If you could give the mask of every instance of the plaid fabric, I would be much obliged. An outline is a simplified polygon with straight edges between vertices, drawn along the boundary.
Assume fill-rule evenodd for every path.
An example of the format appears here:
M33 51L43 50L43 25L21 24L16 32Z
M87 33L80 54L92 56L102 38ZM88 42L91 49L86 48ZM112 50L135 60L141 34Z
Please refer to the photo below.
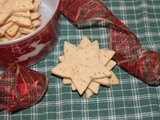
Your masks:
M78 29L72 24L68 21L61 15L61 34L58 42L56 46L49 56L37 64L31 67L31 68L40 72L47 75L49 79L49 88L46 94L42 100L37 105L19 112L10 115L5 111L0 111L0 120L75 120L126 120L160 120L160 87L152 87L147 85L136 78L130 75L122 69L117 66L113 70L117 76L120 80L120 85L108 88L101 86L100 90L98 95L94 95L90 100L86 100L84 96L80 97L77 92L72 92L70 86L65 86L61 84L61 79L56 77L52 76L50 72L53 67L58 64L58 56L63 54L63 44L65 40L66 40L74 44L78 44L83 35L87 35L91 41L98 40L100 44L100 48L107 49L109 44L109 28L100 28L100 27L84 29ZM103 0L103 1L113 13L133 31L141 41L143 49L148 49L156 51L160 51L160 0Z

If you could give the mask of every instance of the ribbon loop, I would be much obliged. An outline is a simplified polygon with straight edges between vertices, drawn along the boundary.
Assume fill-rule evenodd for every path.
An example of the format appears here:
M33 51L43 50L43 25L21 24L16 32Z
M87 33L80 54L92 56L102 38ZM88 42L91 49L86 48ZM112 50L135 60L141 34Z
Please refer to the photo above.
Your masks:
M26 69L26 68L18 64L19 63L14 63L6 69L2 75L0 77L0 95L1 93L0 100L0 109L5 109L9 112L14 112L18 110L22 110L23 109L31 106L37 103L41 98L44 94L47 89L48 83L48 81L46 77L42 74L33 70Z
M127 26L126 26L118 19L115 16L100 0L61 0L61 10L64 15L72 22L76 24L85 24L88 22L95 21L99 21L110 22L110 49L114 50L116 53L114 57L114 59L118 62L119 66L123 68L136 77L137 77L146 83L150 85L156 85L160 84L160 72L159 59L156 57L152 57L155 56L160 55L160 53L157 53L153 51L146 51L146 52L141 49L141 44L139 40L134 33L133 33L129 30ZM142 64L146 62L146 60L148 64ZM157 77L155 80L155 76ZM148 69L149 67L149 70L145 70Z

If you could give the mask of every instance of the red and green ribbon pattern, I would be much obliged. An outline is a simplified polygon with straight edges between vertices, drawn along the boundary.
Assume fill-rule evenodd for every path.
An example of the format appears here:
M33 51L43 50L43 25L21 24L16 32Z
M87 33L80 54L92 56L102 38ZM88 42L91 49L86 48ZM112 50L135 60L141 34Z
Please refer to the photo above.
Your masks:
M114 59L117 61L118 65L128 71L129 73L150 85L160 85L160 52L156 52L149 50L141 50L141 44L138 38L119 20L115 16L103 3L102 1L98 0L60 0L60 6L61 12L72 22L76 24L84 24L89 22L102 21L106 22L111 24L109 25L110 31L110 48L116 52ZM38 102L47 90L48 82L46 76L36 71L26 68L22 66L17 63L13 63L12 65L8 67L0 77L0 110L6 109L9 112L14 112L32 106Z
M88 22L99 21L109 22L110 24L110 49L114 50L116 53L114 57L115 60L117 61L118 65L128 71L129 73L150 85L159 85L160 83L160 64L159 60L160 56L160 52L156 52L149 50L142 50L140 41L133 32L132 32L118 19L115 16L103 3L102 1L98 0L61 0L61 10L64 15L72 22L78 24L83 24Z
M11 113L34 105L35 104L40 100L46 91L48 86L48 79L42 74L36 71L28 69L22 66L17 63L13 63L12 65L8 67L0 77L0 110L6 109L7 111Z

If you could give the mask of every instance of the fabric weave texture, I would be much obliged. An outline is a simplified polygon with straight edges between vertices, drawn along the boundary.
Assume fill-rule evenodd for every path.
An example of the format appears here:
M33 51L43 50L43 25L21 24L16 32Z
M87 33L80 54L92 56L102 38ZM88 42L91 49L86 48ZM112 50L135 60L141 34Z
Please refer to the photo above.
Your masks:
M40 72L48 76L49 80L49 87L47 92L43 99L35 106L31 107L19 112L10 115L5 111L0 111L0 120L99 120L160 120L160 86L156 87L149 86L138 79L132 76L122 69L120 67L116 66L113 70L120 81L120 84L117 86L113 86L109 88L102 86L100 88L99 94L93 96L87 101L84 96L79 96L77 92L72 92L71 86L64 86L61 81L62 79L51 75L51 69L58 64L58 56L63 55L64 41L67 41L73 44L78 45L81 39L85 34L91 41L98 40L101 49L109 49L109 29L104 27L98 27L83 29L78 29L71 23L61 14L60 35L57 44L50 54L44 59L40 62L35 65L31 66L31 68ZM144 49L156 51L160 51L160 0L102 0L107 6L116 16L119 19L138 37L142 45L142 49ZM0 71L1 74L4 71ZM104 26L102 21L102 26Z

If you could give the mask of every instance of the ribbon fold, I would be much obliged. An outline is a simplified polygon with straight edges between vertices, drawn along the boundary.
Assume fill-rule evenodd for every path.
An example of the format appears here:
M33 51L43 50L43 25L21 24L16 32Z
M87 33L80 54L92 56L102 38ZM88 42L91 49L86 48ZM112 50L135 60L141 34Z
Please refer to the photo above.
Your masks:
M28 107L35 105L42 97L46 91L48 86L48 79L42 74L36 71L27 69L17 63L13 63L12 65L8 67L0 77L0 110L6 109L7 111L11 113L17 111L17 110L21 110Z
M117 19L113 13L99 0L61 0L61 11L72 23L79 24L83 24L94 21L100 21L109 22L110 24L110 49L114 50L116 53L114 57L114 58L117 62L119 66L126 70L132 75L138 78L149 85L159 85L160 83L160 64L159 60L160 56L160 52L156 52L149 50L142 50L141 48L141 44L139 40L134 33L129 30L121 21Z
M116 52L114 58L118 63L118 65L128 71L129 73L150 85L160 85L160 52L156 52L149 50L141 50L141 44L138 38L119 20L115 16L100 0L61 0L60 5L61 12L73 23L78 24L83 24L94 21L103 21L110 24L110 48ZM35 105L42 97L46 91L48 86L48 79L42 74L36 71L28 69L22 66L17 63L13 63L12 65L8 67L0 77L0 110L6 109L9 112L13 112Z

